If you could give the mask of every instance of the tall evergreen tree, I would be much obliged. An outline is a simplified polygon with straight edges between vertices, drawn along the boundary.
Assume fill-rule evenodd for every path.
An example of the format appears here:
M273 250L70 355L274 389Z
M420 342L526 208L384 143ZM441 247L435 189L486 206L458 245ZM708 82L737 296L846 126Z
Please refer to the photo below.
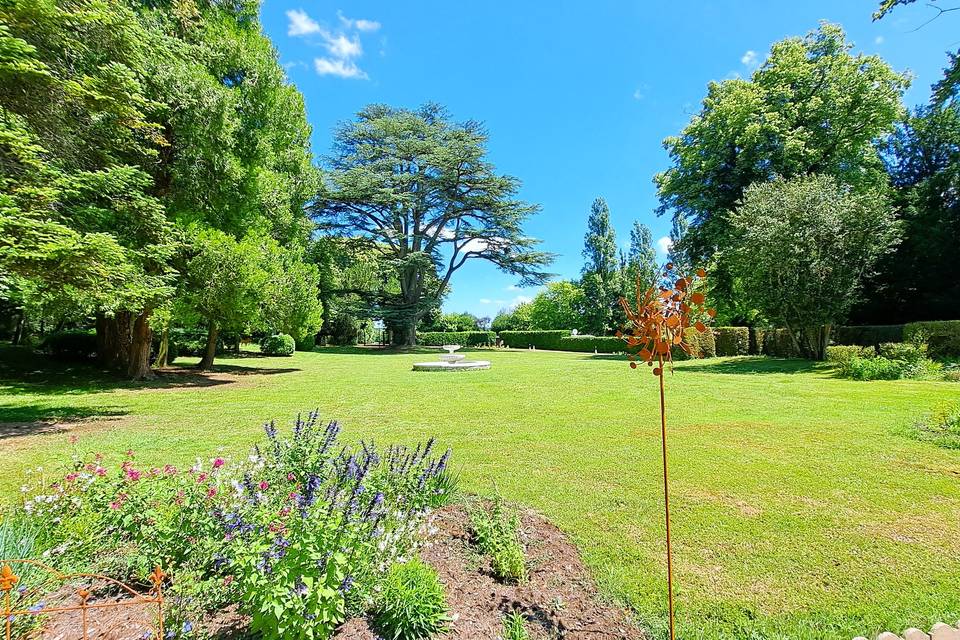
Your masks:
M601 196L593 201L588 219L582 254L585 262L582 271L581 285L585 299L584 306L585 314L584 329L591 333L601 335L610 330L616 301L621 288L619 280L620 271L618 258L615 232L611 225L609 207Z

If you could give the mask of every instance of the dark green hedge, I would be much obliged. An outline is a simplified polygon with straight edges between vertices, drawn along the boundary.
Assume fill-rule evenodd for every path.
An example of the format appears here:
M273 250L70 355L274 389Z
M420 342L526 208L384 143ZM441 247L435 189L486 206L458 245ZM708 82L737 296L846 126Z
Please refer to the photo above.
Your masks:
M832 338L834 344L841 345L857 345L877 348L881 343L894 342L902 342L904 338L904 331L905 325L865 325L861 326L840 326L834 328Z
M620 353L625 351L626 347L625 341L614 336L599 336L585 335L569 336L570 335L560 338L560 349L570 351L594 353Z
M920 333L924 336L928 344L928 353L931 358L950 357L960 357L960 319L950 321L930 321L909 323L903 326L903 340L910 341Z
M801 357L794 344L787 329L766 329L763 333L763 345L762 354L773 357L790 358L796 358Z
M41 348L54 358L67 361L80 361L91 360L96 356L97 348L97 342L95 332L87 330L65 330L50 334L43 339Z
M489 346L494 344L496 340L496 334L491 331L465 331L463 332L422 332L417 334L418 343L425 346L459 345L468 347L481 346Z
M519 348L524 348L535 347L539 349L556 350L562 350L561 341L564 337L570 337L570 330L538 330L536 331L502 331L499 335L506 347Z
M750 352L750 330L746 327L714 327L713 331L716 347L716 355L721 356L737 356L748 355Z
M684 351L678 347L674 346L671 350L671 355L674 360L679 360L710 358L717 356L715 337L711 331L699 332L693 327L688 327L684 332L684 340L691 348L692 353L689 355Z

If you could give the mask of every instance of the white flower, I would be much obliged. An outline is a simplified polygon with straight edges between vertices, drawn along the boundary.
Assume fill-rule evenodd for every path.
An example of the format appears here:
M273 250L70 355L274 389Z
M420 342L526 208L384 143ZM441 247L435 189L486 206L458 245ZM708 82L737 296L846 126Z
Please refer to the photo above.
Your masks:
M20 490L22 493L26 493L30 490L29 489L28 485L24 484L25 485L21 485Z

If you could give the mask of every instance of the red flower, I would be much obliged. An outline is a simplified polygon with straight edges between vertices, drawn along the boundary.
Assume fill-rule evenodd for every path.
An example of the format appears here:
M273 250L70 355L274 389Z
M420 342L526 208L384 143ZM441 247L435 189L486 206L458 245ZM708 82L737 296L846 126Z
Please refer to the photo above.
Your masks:
M224 465L225 462L223 458L219 457L218 457L213 460L212 467L215 469L217 469Z
M266 491L269 487L269 483L266 481L261 481L258 486L261 491Z
M207 497L209 498L213 498L217 493L217 492L216 488L212 487L210 487L207 492Z

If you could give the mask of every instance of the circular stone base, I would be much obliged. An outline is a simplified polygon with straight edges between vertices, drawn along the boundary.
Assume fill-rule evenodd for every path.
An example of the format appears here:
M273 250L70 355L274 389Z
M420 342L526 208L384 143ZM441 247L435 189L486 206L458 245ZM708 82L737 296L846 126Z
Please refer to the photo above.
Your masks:
M492 364L488 361L470 361L463 360L455 362L436 361L432 362L413 363L413 371L455 371L470 370L489 369Z

